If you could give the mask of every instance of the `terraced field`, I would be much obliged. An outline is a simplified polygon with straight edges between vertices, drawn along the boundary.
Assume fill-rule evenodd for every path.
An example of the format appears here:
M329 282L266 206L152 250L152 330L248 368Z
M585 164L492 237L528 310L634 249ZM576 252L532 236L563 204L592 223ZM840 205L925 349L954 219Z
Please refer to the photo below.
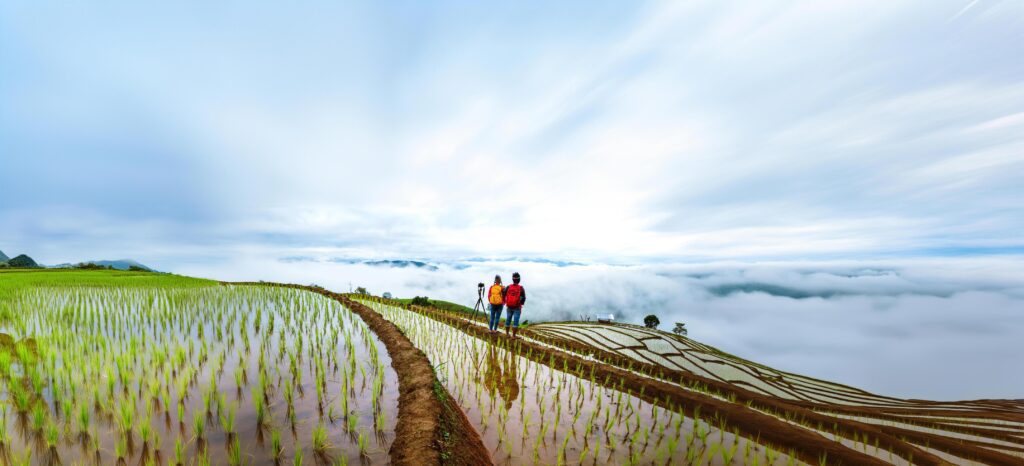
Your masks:
M784 453L739 436L734 432L697 414L687 417L678 407L656 405L609 380L599 380L595 371L585 372L571 370L567 363L555 364L542 353L518 355L505 338L491 341L474 337L450 325L398 306L362 299L365 303L401 329L427 355L438 370L439 377L480 432L496 463L504 464L677 464L681 462L699 464L786 464L792 459Z
M238 464L650 464L775 465L798 464L1024 464L1024 403L1004 400L941 402L896 399L781 371L738 358L686 338L636 326L559 323L532 325L517 340L489 333L479 320L460 312L415 306L363 295L341 295L320 288L263 283L228 284L155 273L38 271L0 273L0 461L4 464L166 464L173 465Z
M672 399L686 398L703 406L702 413L722 430L736 432L740 438L757 439L764 445L808 463L847 464L1024 464L1024 402L1009 400L987 400L952 402L905 400L873 394L855 388L780 371L736 357L684 337L632 325L610 325L583 323L534 324L523 332L524 339L507 344L520 354L532 351L565 355L562 361L577 361L585 367L610 368L613 379L617 374L623 387L659 392L656 398L647 397L654 405L673 409ZM436 319L488 341L505 341L504 335L490 336L479 320L465 314L438 309L410 307L415 312ZM770 439L769 429L780 428L769 420L785 422L791 438ZM821 439L840 449L836 450L820 443Z
M904 400L873 394L851 387L776 370L723 352L685 337L634 325L608 325L584 323L554 323L530 326L530 335L563 346L586 345L611 354L627 357L639 363L659 366L673 371L688 372L724 384L736 386L759 394L785 400L796 405L841 419L876 425L896 433L906 430L927 434L923 448L947 460L961 462L967 459L952 453L929 447L929 443L960 444L964 446L996 452L1024 460L1024 403L1013 401L987 400L952 402L935 402L919 400ZM959 448L965 456L970 455L968 448Z
M394 440L397 409L397 377L387 352L361 319L335 301L310 292L261 286L222 286L214 282L153 274L35 272L0 274L0 375L4 401L0 418L0 457L15 464L271 464L308 461L387 463L390 443Z

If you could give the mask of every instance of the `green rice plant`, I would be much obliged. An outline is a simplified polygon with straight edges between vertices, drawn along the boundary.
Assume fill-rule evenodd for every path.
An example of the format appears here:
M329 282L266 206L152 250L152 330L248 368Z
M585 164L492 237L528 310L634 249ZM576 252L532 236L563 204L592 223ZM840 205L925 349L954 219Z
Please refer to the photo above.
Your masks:
M258 387L254 387L251 391L251 399L256 417L258 426L263 426L266 422L266 406L263 392Z
M139 432L143 445L147 445L151 438L153 433L149 417L142 420L139 426Z
M0 450L10 444L10 434L7 429L7 405L0 405Z
M242 457L241 450L238 438L236 437L231 444L229 449L228 456L229 464L233 466L238 466L242 464Z
M134 401L130 399L121 401L118 406L118 411L120 426L121 431L130 431L133 427L135 411Z
M234 378L236 382L237 389L240 391L243 385L244 374L244 370L240 366L235 368L234 374Z
M127 451L127 440L123 437L118 437L115 441L115 455L118 460L123 460Z
M199 413L195 413L193 419L193 432L197 439L203 439L205 432L205 417Z
M324 453L331 446L329 440L326 429L323 424L320 424L312 430L312 443L314 451L320 453Z
M213 390L203 391L202 396L203 406L207 414L212 414L212 408Z
M721 448L720 452L722 459L723 463L727 465L731 463L733 458L736 454L739 446L738 442L734 442L730 448Z
M32 413L32 429L37 432L42 432L42 430L46 425L49 414L47 407L43 402L38 402L33 406Z
M15 380L8 384L8 388L10 393L10 397L14 400L15 407L19 413L25 413L30 409L32 398L19 381Z
M221 413L220 418L221 425L224 432L230 435L235 433L235 422L237 407L237 403L232 403L226 410L227 414Z
M294 454L293 461L293 466L301 466L303 463L303 452L301 448L297 446Z
M174 453L174 466L184 466L184 446L182 441L180 437L175 438Z
M367 437L360 431L358 438L358 443L359 451L361 456L366 457L368 450L367 441Z
M79 432L83 434L87 433L89 430L91 420L90 419L91 414L90 410L88 406L84 404L80 404L79 406L77 418Z
M279 460L282 454L283 449L282 447L280 430L274 429L271 432L271 451L274 459Z
M46 426L45 433L45 437L47 445L51 449L55 448L59 439L59 431L57 427L54 423L50 423Z

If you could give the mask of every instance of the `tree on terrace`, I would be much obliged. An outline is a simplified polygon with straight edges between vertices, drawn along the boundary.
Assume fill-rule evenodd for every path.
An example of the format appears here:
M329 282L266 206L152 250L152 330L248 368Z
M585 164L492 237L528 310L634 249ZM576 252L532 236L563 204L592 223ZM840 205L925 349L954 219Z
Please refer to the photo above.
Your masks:
M656 328L660 323L659 318L655 315L651 314L644 318L644 323L647 328Z

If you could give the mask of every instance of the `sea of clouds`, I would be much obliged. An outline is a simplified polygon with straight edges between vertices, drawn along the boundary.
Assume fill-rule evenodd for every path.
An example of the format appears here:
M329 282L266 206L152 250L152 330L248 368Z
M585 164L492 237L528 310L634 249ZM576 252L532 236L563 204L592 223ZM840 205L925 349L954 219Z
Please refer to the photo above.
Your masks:
M670 330L675 322L686 322L691 337L722 350L776 368L855 386L881 394L909 398L945 400L1024 397L1024 266L1015 259L953 259L888 262L813 262L614 265L534 262L517 260L428 262L428 266L371 265L327 258L252 259L214 265L185 266L180 273L230 280L268 280L320 285L342 292L363 285L376 295L388 291L398 298L422 295L472 306L476 300L476 283L490 283L497 273L508 283L514 270L520 272L529 298L522 317L532 322L577 319L602 313L613 313L618 321L640 323L648 313L659 316L662 329Z

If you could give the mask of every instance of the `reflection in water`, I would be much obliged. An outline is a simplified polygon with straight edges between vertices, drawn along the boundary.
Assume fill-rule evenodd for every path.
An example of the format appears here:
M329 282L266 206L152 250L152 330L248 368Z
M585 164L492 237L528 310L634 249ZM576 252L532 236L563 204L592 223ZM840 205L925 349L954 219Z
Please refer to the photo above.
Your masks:
M518 373L517 360L510 352L504 352L504 357L500 356L498 350L493 346L489 346L485 364L484 384L488 393L492 398L496 395L502 398L506 410L511 409L514 401L518 398L520 389L517 377Z

